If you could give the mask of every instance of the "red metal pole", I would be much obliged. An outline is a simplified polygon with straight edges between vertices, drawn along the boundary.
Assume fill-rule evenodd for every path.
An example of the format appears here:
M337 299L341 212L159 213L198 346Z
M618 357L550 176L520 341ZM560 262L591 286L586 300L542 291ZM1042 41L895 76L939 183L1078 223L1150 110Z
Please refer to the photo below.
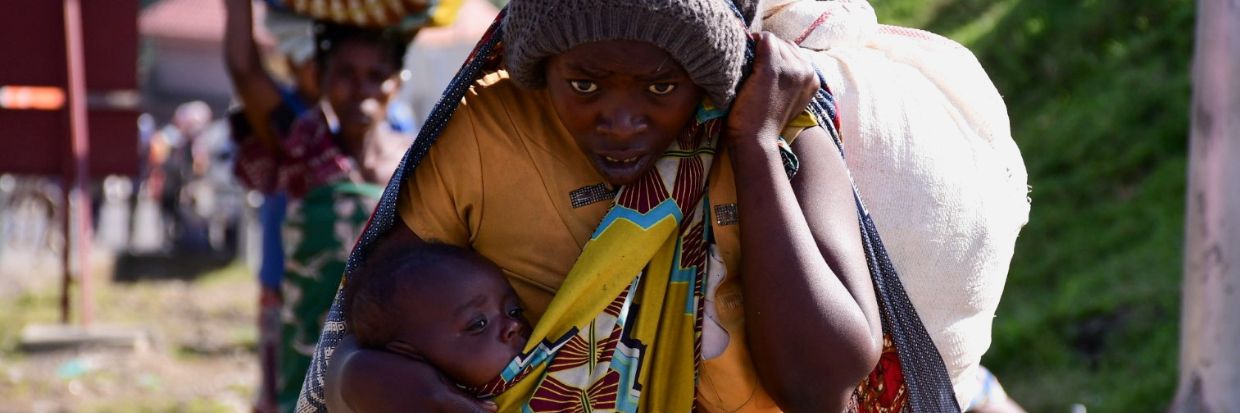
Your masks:
M92 231L89 193L86 186L89 181L89 145L86 100L85 71L80 0L64 0L64 20L67 56L70 140L69 151L66 164L66 200L65 209L70 225L66 225L66 244L65 267L69 268L70 249L76 255L80 303L79 308L79 321L82 326L90 326L93 321L93 290L90 261ZM68 320L68 298L67 293L62 302L64 313L61 318Z

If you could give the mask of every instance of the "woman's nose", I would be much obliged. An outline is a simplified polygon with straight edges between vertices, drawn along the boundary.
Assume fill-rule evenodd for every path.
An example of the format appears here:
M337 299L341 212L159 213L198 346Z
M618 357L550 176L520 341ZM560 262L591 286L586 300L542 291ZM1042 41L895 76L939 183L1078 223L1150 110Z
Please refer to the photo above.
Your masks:
M617 108L617 109L609 111L600 117L598 124L598 131L603 134L623 139L630 138L645 132L648 127L648 122L644 116L634 111L623 108Z

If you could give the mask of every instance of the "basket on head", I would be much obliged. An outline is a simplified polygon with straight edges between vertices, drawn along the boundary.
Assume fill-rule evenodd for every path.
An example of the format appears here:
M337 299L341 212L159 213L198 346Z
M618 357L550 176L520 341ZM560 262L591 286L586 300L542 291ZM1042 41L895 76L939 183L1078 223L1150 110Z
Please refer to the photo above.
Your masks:
M383 1L365 0L266 0L269 5L320 20L365 27L391 27L396 26L406 30L415 30L419 28L450 25L454 20L464 0L387 0Z

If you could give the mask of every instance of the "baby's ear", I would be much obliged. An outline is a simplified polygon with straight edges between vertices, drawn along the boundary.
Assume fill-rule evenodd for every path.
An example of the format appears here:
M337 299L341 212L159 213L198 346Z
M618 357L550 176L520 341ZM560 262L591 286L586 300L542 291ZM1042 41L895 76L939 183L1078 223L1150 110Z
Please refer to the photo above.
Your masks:
M385 349L390 352L416 360L425 361L418 351L411 345L402 341L396 340L385 345Z

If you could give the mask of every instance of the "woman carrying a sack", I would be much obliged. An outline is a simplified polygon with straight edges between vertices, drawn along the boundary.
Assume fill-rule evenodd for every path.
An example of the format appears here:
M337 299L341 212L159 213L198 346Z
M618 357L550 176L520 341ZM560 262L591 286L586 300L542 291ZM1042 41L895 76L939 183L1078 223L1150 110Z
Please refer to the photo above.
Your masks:
M642 1L512 0L498 27L484 38L398 170L354 254L353 269L375 248L402 248L425 241L467 246L499 265L523 302L534 331L523 355L509 367L516 373L508 390L492 402L472 399L423 363L387 353L357 349L345 327L338 299L326 326L297 411L541 411L549 405L565 411L744 412L902 411L906 404L933 399L937 407L917 411L959 411L941 360L921 329L922 363L937 363L939 387L912 397L886 328L874 286L880 269L866 264L876 240L868 215L858 220L859 205L837 145L839 118L812 65L793 44L771 35L747 32L757 2L717 0ZM599 325L623 334L618 340L590 340ZM754 40L752 71L744 80L747 41ZM603 317L612 308L622 308L626 317ZM581 344L572 355L563 351L562 343ZM589 353L587 364L572 356ZM922 382L919 392L936 385Z

